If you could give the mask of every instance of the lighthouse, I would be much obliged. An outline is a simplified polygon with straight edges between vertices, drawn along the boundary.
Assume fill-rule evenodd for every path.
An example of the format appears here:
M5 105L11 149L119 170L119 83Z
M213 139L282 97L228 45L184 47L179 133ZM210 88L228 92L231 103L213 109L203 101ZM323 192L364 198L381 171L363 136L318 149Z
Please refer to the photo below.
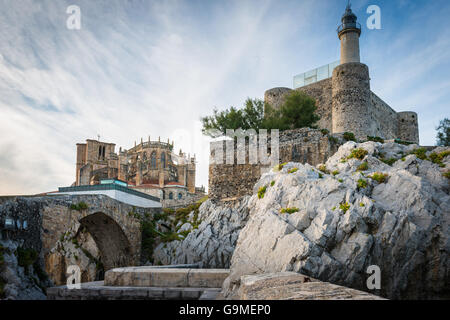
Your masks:
M338 27L337 31L341 44L341 56L340 63L342 64L351 62L355 62L359 63L360 59L359 38L361 34L361 25L357 21L357 16L352 12L350 3L349 2L344 13L341 19L342 24Z
M337 133L352 132L359 139L363 140L370 136L376 136L377 128L372 118L370 80L369 71L368 66L360 62L359 38L361 34L361 26L357 21L357 17L352 11L349 2L341 19L341 24L337 30L341 45L341 52L340 65L333 70L332 81L332 132Z

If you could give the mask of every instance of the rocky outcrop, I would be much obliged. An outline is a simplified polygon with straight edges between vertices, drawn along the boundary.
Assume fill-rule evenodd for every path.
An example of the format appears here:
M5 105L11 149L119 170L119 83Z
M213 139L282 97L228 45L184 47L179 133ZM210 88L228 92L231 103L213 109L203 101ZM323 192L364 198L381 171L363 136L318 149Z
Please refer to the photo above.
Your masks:
M81 277L81 282L90 282L103 279L104 269L99 250L92 236L87 232L86 228L82 228L78 223L73 228L68 230L57 242L54 248L50 250L46 258L46 269L50 277L54 281L55 285L62 285L66 284L67 276L66 272L69 265L76 265L80 267Z
M198 263L201 268L229 268L231 257L233 253L239 233L247 221L248 215L247 203L250 197L247 196L236 202L231 204L215 203L210 200L205 201L199 208L199 214L198 218L202 221L197 229L191 230L188 224L183 225L181 229L191 231L184 239L160 244L154 249L154 261L159 262L164 265L175 264L187 264Z
M391 142L383 144L374 142L359 143L347 142L322 166L314 167L308 164L288 163L263 175L254 188L254 195L249 199L250 219L240 233L231 263L231 275L225 282L223 293L225 297L233 296L239 288L241 275L291 271L331 283L367 291L367 268L373 264L381 269L381 289L369 292L389 298L402 299L450 298L450 266L449 262L450 242L449 237L450 213L449 180L443 175L450 170L450 157L440 149L431 152L414 145L407 146Z
M233 299L240 300L384 300L377 296L369 294L365 292L344 287L321 281L292 272L282 272L278 273L273 273L257 275L241 276L239 289Z
M45 288L52 285L42 269L42 257L34 256L36 251L23 251L27 253L18 253L22 248L19 243L15 241L8 240L6 241L0 241L0 300L4 299L9 300L42 300L46 299Z

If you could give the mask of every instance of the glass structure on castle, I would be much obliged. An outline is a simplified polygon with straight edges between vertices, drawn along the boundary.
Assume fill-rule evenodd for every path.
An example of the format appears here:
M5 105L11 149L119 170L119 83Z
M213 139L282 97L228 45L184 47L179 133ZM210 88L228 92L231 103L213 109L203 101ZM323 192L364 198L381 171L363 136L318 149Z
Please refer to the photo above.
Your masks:
M331 63L317 68L298 75L294 76L293 81L293 88L295 89L314 83L331 77L334 69L336 67L340 64L340 61L336 61Z

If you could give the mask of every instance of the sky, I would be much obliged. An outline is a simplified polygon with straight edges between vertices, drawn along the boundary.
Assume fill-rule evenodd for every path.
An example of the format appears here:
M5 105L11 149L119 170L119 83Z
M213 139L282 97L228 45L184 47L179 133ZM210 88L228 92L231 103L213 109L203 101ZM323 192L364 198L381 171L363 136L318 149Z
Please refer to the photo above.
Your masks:
M116 150L120 147L128 149L141 139L175 140L175 152L180 149L197 157L197 185L207 186L208 172L208 140L201 135L200 117L212 114L213 108L241 107L246 98L263 98L265 90L275 87L292 87L293 76L339 59L340 46L336 31L347 0L115 0L0 0L0 194L32 194L55 190L59 187L71 185L75 179L76 144L92 138L116 143ZM397 111L416 111L419 116L420 141L422 145L435 145L435 128L442 119L450 116L450 23L450 1L392 0L352 0L352 8L363 28L360 41L362 62L369 66L372 90ZM366 20L371 16L366 11L369 5L379 5L381 12L381 30L368 30ZM66 11L71 4L80 7L80 30L66 28L69 15Z

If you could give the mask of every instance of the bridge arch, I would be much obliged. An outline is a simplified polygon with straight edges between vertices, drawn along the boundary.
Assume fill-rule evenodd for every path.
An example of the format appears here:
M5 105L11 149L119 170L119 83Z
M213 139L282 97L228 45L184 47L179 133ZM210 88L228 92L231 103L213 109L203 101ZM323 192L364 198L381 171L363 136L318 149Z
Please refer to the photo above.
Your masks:
M45 268L51 279L57 284L64 284L66 279L65 269L67 264L78 264L82 270L82 280L84 275L88 281L93 281L98 266L101 273L115 267L136 266L141 264L141 223L142 217L160 212L160 208L147 208L135 207L116 200L104 195L66 195L41 198L42 206L39 210L42 218L40 233L45 264ZM96 261L87 255L83 249L94 254L101 264L91 264ZM88 258L87 264L85 259L79 259L82 255ZM83 237L85 231L89 236ZM83 247L87 240L87 247ZM77 254L76 250L83 251ZM77 240L81 240L80 245Z
M79 219L80 227L85 227L94 240L99 250L100 254L105 270L134 264L131 245L125 233L120 225L108 215L103 212L99 211Z

